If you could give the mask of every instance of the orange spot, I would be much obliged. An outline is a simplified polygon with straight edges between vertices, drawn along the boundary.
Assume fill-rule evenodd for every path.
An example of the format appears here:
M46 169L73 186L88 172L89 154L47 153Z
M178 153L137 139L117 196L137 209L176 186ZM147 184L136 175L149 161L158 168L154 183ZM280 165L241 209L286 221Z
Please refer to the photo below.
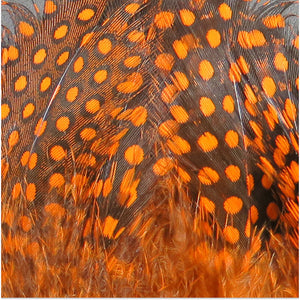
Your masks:
M52 174L49 180L49 184L53 187L59 188L60 187L65 183L65 180L63 175L59 173L55 173L53 174Z
M145 40L145 36L144 32L136 30L134 30L128 34L128 37L129 41L134 42L136 43L141 42Z
M280 135L279 134L276 138L275 142L277 147L281 150L284 155L287 155L290 151L290 145L288 139L284 136Z
M163 11L155 15L154 22L157 27L161 29L165 29L169 28L173 25L174 21L174 17L175 17L173 13L167 11Z
M57 7L53 1L47 0L46 2L45 0L44 9L44 13L47 14L51 14L55 12L57 8Z
M263 19L263 23L266 27L271 28L284 28L285 26L285 21L282 15L278 14L276 15L274 15L268 16Z
M169 148L174 154L181 155L184 153L186 153L190 152L191 148L189 143L178 135L174 135L171 139L167 140L167 145Z
M25 89L27 85L27 80L26 76L22 75L15 81L14 88L16 92L17 92L21 91Z
M238 166L232 165L230 165L226 167L225 172L227 178L233 182L235 182L239 180L241 175L241 172Z
M158 55L155 61L156 66L161 69L168 71L170 71L171 70L174 63L174 57L170 54L166 53L163 53Z
M91 39L94 34L94 32L90 32L90 33L85 34L83 38L82 39L80 46L83 46L84 45L91 40Z
M255 104L251 103L246 99L244 103L244 105L246 109L251 116L257 116L257 108Z
M95 12L95 11L89 8L82 10L78 15L78 19L82 21L87 21L89 20L94 16Z
M162 90L161 97L164 102L169 104L173 102L175 99L176 94L178 91L177 87L175 85L171 84L167 84L167 86Z
M2 48L1 62L3 66L4 65L7 64L9 58L8 53L8 49L6 48Z
M63 208L60 204L56 203L52 203L45 205L44 210L53 217L55 217L60 218L64 216L66 212L65 208Z
M19 132L17 130L13 130L15 131L12 131L8 139L8 144L11 149L13 147L17 144L19 140Z
M281 150L277 148L276 148L273 153L273 157L274 161L277 165L278 166L281 168L285 166L285 157Z
M173 48L175 52L179 59L185 59L188 54L188 48L186 44L180 40L175 40L173 43Z
M73 69L75 73L77 73L81 71L84 65L84 61L83 57L79 56L81 57L78 57L76 61L74 62Z
M267 212L267 216L273 221L277 220L279 216L280 212L279 208L275 202L271 202L268 206L266 212Z
M175 85L178 89L182 91L187 89L189 85L189 81L184 73L177 71L176 71L173 73L175 77L174 79L173 77L173 81Z
M231 63L229 71L229 77L232 82L240 82L241 80L241 71L236 63Z
M246 61L243 56L241 56L237 59L237 63L239 67L243 74L245 74L249 73L249 66L247 62Z
M234 101L232 97L233 96L227 95L226 95L223 100L223 108L226 112L231 113L235 112L234 111Z
M262 32L258 30L251 30L253 31L249 32L249 36L251 43L254 47L257 47L265 45L266 41L266 40Z
M273 97L276 91L276 85L273 79L273 78L266 76L268 77L264 77L264 79L262 81L262 86L264 91L268 97Z
M37 153L32 153L29 160L28 165L28 166L30 170L34 169L37 163L37 157L38 159Z
M164 122L159 126L159 133L160 135L165 137L170 138L178 132L179 128L179 123L174 120L168 120Z
M200 204L206 211L210 213L214 213L215 209L215 205L214 202L209 199L205 197L201 197L200 200Z
M112 182L110 178L108 178L104 181L102 193L104 197L107 197L110 193L113 187L113 186Z
M244 94L247 98L248 101L252 104L253 104L257 103L258 100L253 91L253 90L250 85L246 84L244 88Z
M254 224L257 222L259 216L258 209L257 210L256 206L252 205L250 209L250 213L251 223Z
M206 81L212 78L214 74L214 69L211 63L207 60L204 60L200 62L198 70L199 74L203 80L207 80Z
M221 37L220 32L214 29L211 29L207 32L206 37L206 38L211 48L215 48L219 46L221 43Z
M263 187L267 190L269 190L271 187L273 183L273 181L268 175L264 174L262 177L261 182Z
M289 119L292 121L296 121L297 110L295 105L288 97L285 102L285 110Z
M179 123L184 123L188 121L189 117L189 116L185 109L181 106L177 105L174 105L170 107L170 111L175 120Z
M103 231L103 236L110 238L114 237L113 236L113 234L119 221L110 216L107 216L104 222Z
M292 161L290 165L290 167L288 167L288 170L294 183L300 182L299 181L299 166L297 162L293 161Z
M100 110L100 103L99 101L95 99L90 99L92 100L87 101L85 106L85 110L90 113L92 114L95 113Z
M12 46L11 45L8 49L8 57L11 61L16 60L19 56L19 51L16 47Z
M29 151L25 151L27 152L24 152L21 158L21 162L22 166L25 166L26 165L28 161L30 156L30 152Z
M42 117L38 122L36 126L34 134L39 137L40 136L43 134L45 130L47 125L47 121L43 121Z
M79 91L78 86L77 88L76 86L71 88L67 91L66 95L66 99L68 102L72 102L75 101L78 95Z
M182 24L186 26L190 26L194 23L195 19L195 17L194 13L189 10L185 9L183 9L179 11L180 16Z
M34 54L33 60L34 64L39 64L43 63L47 55L46 51L47 50L43 48L39 50Z
M250 120L249 123L249 124L256 136L260 138L260 140L263 136L263 133L259 125L254 121Z
M60 131L62 132L67 130L70 124L70 121L68 117L64 116L60 117L56 122L56 128Z
M93 78L96 83L100 84L106 80L108 75L108 74L107 70L100 70L96 72L94 76L94 78Z
M142 125L146 122L148 114L147 110L142 106L138 106L131 112L130 117L130 121L131 121L133 125L137 127Z
M84 128L80 133L80 137L85 141L89 141L96 137L96 130L92 128Z
M5 103L1 105L1 119L3 120L8 117L8 116L10 112L10 108L8 104Z
M13 188L12 193L12 198L15 199L19 198L21 191L21 185L20 183L16 183Z
M198 178L201 183L205 185L211 185L214 183L218 182L220 178L217 172L211 168L207 167L205 167L201 169L198 174Z
M103 186L103 180L99 180L95 185L95 186L93 190L94 197L97 198L100 196Z
M50 86L52 81L50 77L46 77L41 81L40 86L40 90L41 92L45 92Z
M63 149L64 148L58 145L56 145L54 146L50 149L50 155L53 160L58 161L59 161L66 157L66 151Z
M68 59L70 54L69 51L66 51L61 54L60 55L56 62L58 66L59 65L60 66L64 64Z
M292 42L293 46L298 49L299 49L299 36L297 36Z
M216 137L209 132L206 132L200 136L197 142L198 142L198 144L204 152L209 152L217 148L218 144L218 141Z
M101 54L105 55L108 54L111 50L112 49L112 45L111 41L107 38L105 38L101 40L98 43L97 48L98 46L98 50Z
M26 216L21 216L19 219L19 224L23 231L26 232L30 231L32 227L32 223L30 218Z
M225 141L230 148L234 148L238 146L239 138L239 136L237 132L232 130L229 130L225 135Z
M68 32L68 26L66 25L62 25L56 29L53 36L54 36L54 40L55 38L56 40L64 38Z
M223 230L224 237L226 241L232 244L233 244L237 243L240 237L239 230L232 226L226 226Z
M73 186L78 188L80 189L88 182L88 178L85 176L81 174L78 173L72 177L72 182Z
M219 13L222 19L226 20L230 20L232 16L232 11L230 7L225 3L223 3L218 7Z
M76 159L76 163L77 162L84 165L89 166L94 166L96 163L96 158L92 155L88 153L82 153L81 155L80 153Z
M271 175L275 175L276 173L276 172L274 168L267 158L261 156L259 157L262 164L262 166L261 166L263 171L269 173Z
M179 176L183 182L187 183L191 181L191 177L190 176L186 171L179 167L177 167L177 172Z
M124 61L124 65L128 68L134 68L138 66L141 62L141 57L139 56L131 56L127 58ZM155 61L156 65L158 64Z
M144 152L142 148L138 145L133 145L129 147L128 147L125 152L125 158L128 163L133 165L137 165L141 163L144 157Z
M298 138L297 140L292 132L291 131L289 135L290 135L291 142L296 152L299 153L299 149Z
M33 103L28 103L24 108L22 114L24 119L25 119L29 117L34 113L35 107Z
M285 72L288 70L288 62L286 58L283 54L279 52L279 53L276 54L274 58L274 65L277 70Z
M26 194L26 199L29 201L33 201L35 199L36 195L36 187L34 183L29 183L27 186L25 194Z
M29 37L33 35L34 33L34 29L32 25L26 22L22 21L19 24L19 30L21 34L26 36Z
M143 78L141 74L137 72L134 72L128 76L126 81L121 83L117 85L117 90L122 93L124 93L126 94L135 92L140 88L143 83Z
M171 171L174 166L174 163L172 159L170 158L161 158L155 163L153 167L153 171L156 175L161 176L165 175L166 174L170 171Z
M130 4L125 7L125 11L130 14L133 14L139 9L140 5L141 4L136 3L132 3Z
M230 214L235 214L241 211L241 210L243 206L243 202L240 198L235 196L231 196L225 200L223 205L226 212Z
M252 191L253 191L254 187L254 178L252 174L249 174L248 176L247 174L246 181L248 193L248 196L250 196Z
M201 97L199 102L200 106L200 109L205 116L207 117L212 115L215 111L215 105L211 99L206 97Z

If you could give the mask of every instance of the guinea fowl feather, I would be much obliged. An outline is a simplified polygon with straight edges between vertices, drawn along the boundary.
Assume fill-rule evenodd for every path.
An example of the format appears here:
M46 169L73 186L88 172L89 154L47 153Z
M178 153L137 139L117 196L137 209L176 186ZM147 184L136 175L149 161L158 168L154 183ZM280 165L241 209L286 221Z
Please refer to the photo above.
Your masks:
M2 293L6 297L29 296L71 296L86 297L115 296L222 297L298 296L298 153L298 21L296 1L170 0L61 0L46 0L42 3L33 1L31 8L10 1L2 3L3 10L9 17L2 25Z

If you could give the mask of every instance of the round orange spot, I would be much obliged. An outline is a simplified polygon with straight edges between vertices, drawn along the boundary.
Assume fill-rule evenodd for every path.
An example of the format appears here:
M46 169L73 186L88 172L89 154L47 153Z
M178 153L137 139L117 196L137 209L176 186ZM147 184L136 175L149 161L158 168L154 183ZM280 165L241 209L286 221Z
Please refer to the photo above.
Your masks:
M34 169L37 163L37 159L38 159L37 153L32 153L29 159L28 166L30 170Z
M225 135L225 141L230 148L234 148L238 146L239 138L239 136L237 132L232 130L229 130Z
M279 134L276 138L275 142L277 147L281 150L284 155L287 155L289 153L290 149L290 145L288 139L284 136L280 135Z
M218 144L218 141L216 137L209 132L204 132L199 138L197 142L198 142L198 144L204 152L208 152L212 151L217 148Z
M185 74L181 72L177 71L176 70L173 74L175 78L173 78L174 85L180 90L182 90L182 91L187 89L189 85L189 81Z
M85 105L85 107L86 111L93 114L94 113L95 113L100 110L100 104L99 100L94 99L90 99L92 100L87 101Z
M177 135L174 135L171 139L167 140L167 145L169 148L174 154L181 155L184 153L186 153L190 152L191 148L189 143L184 139Z
M215 209L215 205L214 202L209 199L205 197L201 197L200 200L200 204L206 211L210 213L214 213Z
M254 224L256 223L259 217L258 208L257 210L256 206L252 205L250 209L250 213L251 223Z
M189 116L185 109L181 106L177 105L174 105L170 107L170 111L175 120L179 123L184 123L188 121L189 117Z
M291 99L287 98L285 102L285 110L289 119L292 121L296 121L297 109L295 105Z
M144 152L142 148L138 145L133 145L126 149L125 154L125 158L128 163L133 165L137 165L141 163L144 157Z
M237 39L238 42L242 48L246 48L247 50L247 48L251 49L252 47L251 41L250 40L249 33L245 31L239 31Z
M263 23L266 27L271 28L284 28L285 26L285 21L283 16L279 14L275 15L268 16L263 19Z
M154 22L157 27L161 29L164 29L169 28L173 25L174 21L174 17L175 17L173 13L172 12L164 11L155 15Z
M219 13L222 19L227 20L231 19L232 15L232 11L230 7L225 3L223 3L218 7Z
M23 231L26 232L30 231L32 227L32 223L30 218L26 216L21 216L19 220L19 224Z
M276 91L276 85L273 79L273 78L266 76L262 81L262 86L264 91L268 97L273 97Z
M19 51L16 47L12 46L11 45L8 49L8 57L11 61L16 60L19 56Z
M214 69L211 63L207 60L204 60L200 62L198 70L199 74L203 80L207 80L206 81L212 78L214 74Z
M66 152L63 148L62 146L57 145L53 146L50 150L50 155L53 160L58 161L62 160L66 156Z
M167 86L162 90L161 97L164 102L169 104L173 102L175 100L176 94L178 91L177 87L175 85L171 84L167 84Z
M207 167L205 167L201 169L198 174L198 178L201 183L205 185L211 185L214 183L218 182L220 178L217 172L211 168Z
M53 36L54 36L54 40L55 38L56 40L64 38L68 32L68 28L69 29L67 25L62 25L56 29Z
M77 18L82 21L87 21L89 20L94 16L95 12L95 11L89 8L85 9L84 9L79 13Z
M257 103L258 100L253 90L250 85L246 84L244 88L244 94L247 98L250 103L253 104Z
M238 166L232 165L228 165L230 166L226 167L225 172L227 178L233 182L235 182L239 180L241 175L241 172Z
M24 108L22 114L24 119L25 119L29 117L34 113L35 107L33 103L28 103Z
M286 163L285 157L281 150L277 148L276 147L273 153L273 157L274 161L278 167L283 168L285 165L285 161Z
M8 144L10 148L15 146L18 143L19 139L19 132L17 130L13 130L15 131L12 131L8 139Z
M112 49L112 45L111 41L107 38L103 38L105 39L100 40L97 45L98 49L99 52L104 55L108 54L111 50Z
M70 124L70 121L68 117L64 116L62 117L60 117L56 122L56 128L60 131L62 132L67 130Z
M47 124L47 121L43 121L42 118L38 121L38 122L36 126L34 134L37 136L41 136L44 132L46 128Z
M279 53L276 54L274 58L274 65L277 70L285 72L288 70L288 62L286 58L283 54L279 52Z
M273 221L277 220L279 216L280 212L278 205L274 202L271 202L268 206L266 212L267 212L267 216Z
M27 85L27 77L23 75L22 75L15 81L14 88L16 92L17 92L21 91L25 89Z
M231 95L226 95L223 100L223 108L226 112L230 113L234 112L234 100Z
M232 226L228 226L223 229L223 231L224 237L226 241L232 244L233 244L237 243L240 237L239 230Z
M176 54L179 59L185 59L188 54L188 48L186 44L180 40L175 40L173 43L173 48Z
M96 130L92 128L87 128L83 129L80 133L80 137L83 139L81 140L89 141L96 137Z
M75 73L77 73L81 71L84 65L84 61L83 57L79 56L81 57L78 57L76 61L74 62L73 69Z
M206 37L206 38L209 44L212 48L214 48L218 47L221 43L221 37L220 32L214 29L211 29L207 32Z
M108 75L108 74L107 70L100 70L96 72L94 76L94 81L99 84L100 84L106 80Z
M126 94L135 92L140 88L143 83L143 78L141 74L137 72L134 72L128 76L126 81L119 84L118 83L117 89L119 92L124 93Z
M132 3L130 4L125 7L125 11L130 14L133 14L139 9L140 5L141 4L136 3Z
M243 206L243 201L239 197L233 196L231 196L225 200L223 205L226 212L230 214L234 214L239 213Z
M69 51L64 51L58 58L56 62L58 66L59 65L60 66L64 64L68 59L70 54Z
M26 151L22 154L21 161L22 166L25 166L26 165L28 161L30 156L30 152L28 151Z
M164 122L159 126L159 133L160 135L165 137L170 138L178 132L179 128L179 123L174 120L168 120Z
M45 1L44 8L44 13L47 14L51 14L55 12L57 8L56 4L52 1L49 0Z
M17 199L20 195L21 191L21 185L20 183L16 183L13 188L12 193L12 197L13 199Z
M179 11L180 16L182 24L186 26L190 26L194 23L195 19L195 17L194 13L189 10L185 9L183 9Z
M262 177L261 182L262 186L267 190L269 190L271 187L273 183L273 181L270 177L265 174Z
M161 176L165 175L166 174L170 171L171 171L174 166L174 163L172 159L170 158L161 158L155 163L153 167L153 171L156 175Z
M10 108L8 104L5 103L1 105L1 119L3 120L8 117L8 116L10 113Z
M26 36L29 37L33 35L34 33L34 29L32 25L26 22L22 21L19 24L19 30L21 34Z
M145 35L144 32L136 30L134 30L128 34L128 37L129 41L136 43L141 42L145 39Z
M138 66L141 62L141 57L139 56L131 56L127 58L124 61L124 65L128 68L134 68Z
M166 53L163 53L158 55L155 61L156 66L161 69L168 71L170 71L171 70L174 63L174 57L170 54Z
M211 99L206 97L201 97L199 102L200 106L200 109L205 116L207 117L212 115L215 111L215 105Z
M266 42L266 40L262 32L258 30L251 30L253 31L249 32L249 37L251 44L255 47L264 46Z
M36 195L36 187L34 183L29 183L27 186L25 194L26 194L26 199L29 201L33 201L35 199Z
M130 121L131 121L133 125L137 127L142 125L146 122L148 114L147 109L142 106L138 106L131 112L130 117Z
M41 92L45 92L50 86L52 81L50 77L46 77L41 81L40 86L40 90Z
M52 174L49 180L49 184L53 187L56 187L57 188L62 186L65 182L64 176L62 174L58 173L53 173L55 174Z
M51 203L46 205L45 204L44 210L53 217L56 217L60 218L64 216L66 211L65 210L60 204L56 203Z
M183 182L187 183L191 181L191 177L186 171L179 167L177 167L177 172L179 176Z
M71 88L67 91L66 95L66 99L68 102L72 102L75 101L79 93L79 91L78 86L77 88L76 86Z
M39 64L43 63L47 55L46 50L47 49L41 48L43 49L39 49L34 55L33 60L34 64Z

